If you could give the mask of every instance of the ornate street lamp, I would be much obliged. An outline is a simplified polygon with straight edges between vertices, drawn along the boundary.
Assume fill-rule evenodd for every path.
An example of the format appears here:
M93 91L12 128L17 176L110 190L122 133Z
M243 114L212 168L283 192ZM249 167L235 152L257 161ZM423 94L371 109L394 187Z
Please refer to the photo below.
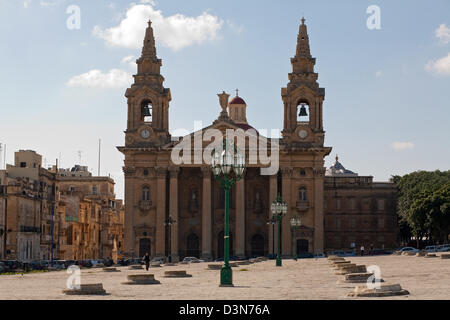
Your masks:
M297 230L301 225L301 219L295 215L291 218L290 223L292 228L294 232L294 260L297 261L297 236L296 232Z
M276 219L278 226L278 249L276 261L276 266L281 268L282 264L281 253L281 223L283 216L285 216L287 212L288 207L287 203L282 200L281 195L278 195L277 200L272 202L271 209L273 217L274 218Z
M171 228L174 223L176 223L176 220L172 219L172 218L170 215L165 221L165 226L168 227L169 231L168 237L169 239L169 257L168 262L170 263L172 262L171 249Z
M219 151L215 150L214 154L211 160L211 167L215 178L225 190L225 208L224 231L224 266L221 271L220 286L233 286L232 279L232 270L229 264L229 193L233 185L242 178L245 170L245 156L233 145L234 149L230 150L232 147L228 144L226 138L223 143L223 149Z

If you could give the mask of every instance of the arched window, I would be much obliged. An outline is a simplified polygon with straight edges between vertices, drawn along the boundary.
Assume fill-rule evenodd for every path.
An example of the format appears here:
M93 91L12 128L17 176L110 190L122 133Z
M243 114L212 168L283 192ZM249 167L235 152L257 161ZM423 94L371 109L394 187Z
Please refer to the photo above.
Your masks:
M152 122L152 111L153 113L152 102L149 100L144 100L141 104L141 112L142 116L141 117L143 122Z
M142 189L142 200L145 201L150 201L150 188L148 186L144 186Z
M307 101L304 101L300 100L297 106L297 122L299 122L308 123L310 120L310 109L309 105Z
M301 201L306 201L307 199L307 189L304 187L300 187L298 191L298 199Z

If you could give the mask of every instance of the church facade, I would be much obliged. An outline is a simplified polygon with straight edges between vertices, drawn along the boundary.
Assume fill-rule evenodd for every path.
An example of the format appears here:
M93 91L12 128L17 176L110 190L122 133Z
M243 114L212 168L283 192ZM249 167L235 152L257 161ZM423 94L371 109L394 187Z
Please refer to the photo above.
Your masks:
M276 140L279 145L279 170L271 175L261 175L261 165L248 164L242 179L233 187L230 198L230 244L232 256L242 257L268 255L276 251L278 234L271 222L270 204L280 194L288 204L288 212L282 221L281 244L283 257L293 256L296 241L298 253L320 253L336 249L349 249L360 245L389 248L395 247L397 234L395 206L396 188L393 183L374 183L371 177L361 177L344 168L338 161L328 171L324 166L324 159L333 149L324 145L323 108L326 91L318 86L318 74L314 72L316 59L311 56L306 23L302 18L297 41L296 55L291 59L292 69L287 86L281 90L284 116L282 138ZM171 156L173 149L186 138L171 137L169 130L169 110L171 91L163 86L164 79L160 72L162 62L157 56L152 27L149 21L141 57L137 61L138 71L134 78L135 82L126 92L128 103L128 119L125 134L125 145L117 148L125 155L123 171L125 175L125 218L124 253L130 257L143 256L147 251L153 256L171 256L174 261L189 255L210 259L222 257L224 242L224 191L214 178L209 164L175 164ZM223 132L229 129L257 132L248 122L246 115L247 104L238 94L228 102L228 95L221 94L222 111L215 122L202 130L217 129ZM297 231L297 239L294 239L289 220L295 215L301 218L302 225Z

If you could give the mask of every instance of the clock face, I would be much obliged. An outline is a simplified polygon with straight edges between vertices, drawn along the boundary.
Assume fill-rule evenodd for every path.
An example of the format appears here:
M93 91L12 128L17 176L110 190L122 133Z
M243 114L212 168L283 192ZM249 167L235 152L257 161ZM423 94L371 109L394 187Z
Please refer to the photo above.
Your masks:
M142 138L147 139L150 137L150 131L146 129L142 131L141 134Z
M305 139L308 135L308 132L305 130L300 130L298 134L301 139Z

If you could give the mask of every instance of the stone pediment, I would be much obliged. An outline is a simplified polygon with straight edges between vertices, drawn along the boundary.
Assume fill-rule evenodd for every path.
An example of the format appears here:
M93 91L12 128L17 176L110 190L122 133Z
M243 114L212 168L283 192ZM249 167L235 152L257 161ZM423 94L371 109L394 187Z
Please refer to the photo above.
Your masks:
M152 86L144 84L140 85L134 84L131 87L126 90L126 94L125 95L127 98L136 95L136 92L139 92L139 96L154 96L156 97L162 94L165 96L168 96L170 102L171 96L170 89L165 88L161 87L162 90L159 90Z
M293 84L288 86L287 90L282 94L287 95L288 95L288 91L290 96L295 97L306 97L313 98L317 96L317 95L321 96L325 96L325 90L324 88L314 87L309 85L305 83L300 83L302 84Z
M252 128L255 132L254 136L264 138L262 139L267 139L266 137L259 135L258 131L249 125L236 124L231 120L217 120L209 126L205 127L200 130L191 133L185 136L178 138L178 141L173 141L162 147L165 148L172 148L174 147L183 141L183 139L189 139L193 140L196 134L201 134L210 129L215 129L221 131L224 137L226 130L230 129L237 130L242 130L249 135L253 135ZM212 141L203 141L203 147L208 146ZM270 149L270 140L268 140L267 143L268 148Z

